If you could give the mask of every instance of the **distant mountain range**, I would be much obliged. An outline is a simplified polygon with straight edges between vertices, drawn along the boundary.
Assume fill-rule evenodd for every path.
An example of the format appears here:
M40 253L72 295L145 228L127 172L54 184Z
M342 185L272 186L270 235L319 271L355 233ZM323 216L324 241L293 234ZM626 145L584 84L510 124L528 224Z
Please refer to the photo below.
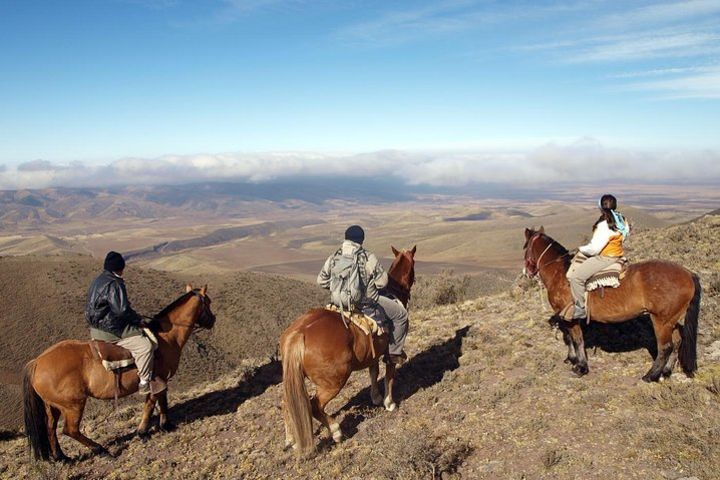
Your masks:
M116 219L123 218L148 219L196 213L208 214L226 218L261 215L277 209L287 210L308 206L319 212L329 202L346 201L367 204L379 204L429 199L433 201L444 196L521 201L540 201L553 200L579 202L590 201L607 189L618 192L623 201L639 205L677 204L681 199L693 204L712 205L712 199L718 196L705 188L687 190L687 186L676 189L626 185L548 185L541 187L523 187L491 183L479 185L451 187L438 187L426 185L408 185L398 177L377 178L349 177L304 177L292 180L272 180L264 182L206 183L162 186L134 186L99 188L50 188L35 190L0 191L0 230L21 226L28 227L85 219ZM697 198L689 199L689 192L698 192Z

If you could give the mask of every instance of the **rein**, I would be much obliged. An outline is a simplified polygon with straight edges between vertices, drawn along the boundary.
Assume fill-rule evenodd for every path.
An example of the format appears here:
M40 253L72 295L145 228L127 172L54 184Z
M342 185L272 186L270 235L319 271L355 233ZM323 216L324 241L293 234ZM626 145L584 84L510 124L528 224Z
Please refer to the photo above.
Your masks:
M175 321L172 321L169 312L165 315L171 325L189 328L195 327L197 331L207 328L200 326L198 322L183 323ZM199 293L193 290L192 294L200 299L200 301L202 310L199 316L202 316L205 312L205 298ZM163 317L158 314L153 317L141 316L144 318L153 321L158 321ZM198 316L198 321L200 318Z

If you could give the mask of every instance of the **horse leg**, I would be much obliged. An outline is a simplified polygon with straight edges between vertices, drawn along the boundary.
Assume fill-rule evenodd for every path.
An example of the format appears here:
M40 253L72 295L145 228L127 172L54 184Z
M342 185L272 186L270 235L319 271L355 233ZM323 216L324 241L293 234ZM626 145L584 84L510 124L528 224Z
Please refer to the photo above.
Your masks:
M137 434L140 438L144 440L148 438L148 433L150 421L155 406L156 400L152 395L148 394L145 401L144 406L141 422L137 430Z
M371 400L374 405L381 405L383 402L383 398L381 393L379 389L378 381L379 369L379 363L377 362L369 367L369 373L371 384Z
M53 407L46 403L46 412L48 436L52 456L55 461L65 462L69 459L62 451L57 436L57 427L60 414L60 409Z
M673 370L677 362L680 345L682 341L681 333L680 332L680 328L676 325L672 333L672 350L664 367L662 373L661 380L664 376L666 378L670 378Z
M62 416L64 417L64 421L63 434L64 434L90 448L94 454L98 454L111 456L109 452L106 448L83 435L80 429L80 424L85 405L85 399L81 403L66 407L61 407Z
M564 363L569 364L576 365L578 361L578 357L576 349L573 341L572 340L570 335L567 330L563 330L562 335L563 333L563 340L568 348L568 353Z
M168 407L167 390L166 390L159 394L157 399L159 410L159 426L160 430L167 432L175 429L175 424L168 419Z
M394 411L396 408L396 404L393 399L393 388L396 375L396 367L393 362L386 363L385 376L385 392L384 405L387 411Z
M570 338L577 355L577 360L572 369L575 374L579 376L582 376L588 373L589 371L582 330L579 321L575 320L569 328Z
M324 409L328 402L332 400L340 391L347 381L348 375L344 380L341 385L337 386L336 385L318 386L317 393L311 402L313 416L329 429L333 439L338 444L342 439L342 433L339 425L332 416L326 413Z
M656 315L651 314L651 317L657 342L657 347L658 353L650 369L641 379L647 382L659 380L673 350L673 327L666 322L661 322Z

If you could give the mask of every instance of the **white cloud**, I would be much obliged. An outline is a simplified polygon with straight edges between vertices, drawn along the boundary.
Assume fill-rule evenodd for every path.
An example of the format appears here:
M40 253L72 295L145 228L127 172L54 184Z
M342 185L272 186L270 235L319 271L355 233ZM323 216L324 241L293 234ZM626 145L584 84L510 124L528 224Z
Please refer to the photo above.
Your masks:
M629 89L658 92L663 95L663 98L691 98L720 99L720 68L714 71L693 75L685 75L670 79L657 80L632 83L626 86Z
M521 185L535 185L551 182L585 182L619 180L654 181L720 181L720 152L711 150L697 151L646 151L611 148L591 138L585 138L566 144L548 143L533 149L519 150L453 151L418 152L390 150L351 155L341 155L307 152L244 153L208 154L188 156L166 156L154 159L126 158L101 166L43 164L43 168L9 168L0 172L0 188L6 189L47 187L52 186L87 187L119 185L180 184L210 181L237 181L264 182L276 179L292 179L302 183L303 178L323 176L344 176L370 178L398 177L408 185L461 186L485 183L505 183Z
M677 2L652 4L630 9L619 13L608 14L599 18L596 23L601 27L610 28L633 28L639 25L646 25L673 24L693 19L702 18L720 13L720 0L690 0Z

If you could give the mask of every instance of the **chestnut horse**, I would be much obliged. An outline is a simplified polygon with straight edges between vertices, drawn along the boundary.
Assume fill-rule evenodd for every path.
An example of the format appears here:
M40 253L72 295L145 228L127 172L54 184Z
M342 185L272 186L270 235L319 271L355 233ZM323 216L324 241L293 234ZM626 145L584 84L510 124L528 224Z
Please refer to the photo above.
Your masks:
M63 433L90 448L93 453L110 455L106 448L83 435L80 425L86 402L88 397L106 400L113 399L115 394L115 374L107 371L91 351L90 341L65 340L52 346L26 365L23 382L25 430L35 458L63 461L67 460L60 447L56 433L58 422L61 415L64 419ZM206 287L193 290L189 284L185 293L158 314L155 319L158 348L155 355L154 374L166 381L177 371L182 349L195 328L213 328L215 317L210 308L211 301L206 292ZM142 420L137 431L140 436L147 435L151 415L157 400L160 410L160 428L166 430L171 426L167 418L167 390L155 396L148 394L145 401ZM121 375L118 396L126 396L137 392L139 380L136 368L125 370Z
M383 403L388 412L396 409L392 394L396 368L392 362L386 362L384 400L380 392L377 380L379 372L379 357L388 349L388 333L372 337L374 351L367 335L351 322L346 328L340 314L318 307L307 312L295 320L283 333L280 339L283 369L283 411L286 435L286 447L293 446L302 455L314 450L312 434L312 416L330 430L334 442L340 442L342 435L339 424L323 409L341 391L353 371L368 368L371 382L371 400L376 405ZM387 290L407 307L410 296L410 290L414 282L414 255L417 247L401 252L391 247L395 257L390 269ZM305 384L306 376L317 386L317 394L310 400Z
M646 315L650 315L657 343L657 355L649 371L641 378L645 381L657 381L662 377L669 377L678 359L684 372L691 377L697 369L696 343L701 295L701 288L698 276L680 265L668 261L650 260L630 265L619 287L592 291L588 297L588 308L592 321L604 323L618 323ZM537 230L525 229L525 273L531 278L538 274L548 293L548 298L555 314L554 318L563 332L565 342L568 346L568 356L565 361L573 364L573 370L579 377L589 372L581 326L578 320L569 322L559 318L559 314L572 300L569 283L565 276L571 261L570 254L564 247L544 233L544 228ZM679 323L684 317L684 324Z

